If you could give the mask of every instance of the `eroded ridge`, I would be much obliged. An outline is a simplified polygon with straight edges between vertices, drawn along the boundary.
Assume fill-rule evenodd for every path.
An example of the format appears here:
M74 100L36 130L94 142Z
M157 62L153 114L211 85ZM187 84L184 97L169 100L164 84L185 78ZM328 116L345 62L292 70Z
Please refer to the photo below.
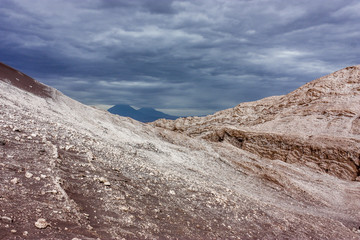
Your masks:
M280 160L293 163L307 163L328 173L347 180L359 180L360 102L360 66L353 66L338 71L334 73L315 80L284 96L276 96L267 98L254 102L240 104L234 108L221 111L209 116L182 118L174 121L161 119L152 123L152 125L183 133L193 137L198 137L215 141L225 141L264 158Z

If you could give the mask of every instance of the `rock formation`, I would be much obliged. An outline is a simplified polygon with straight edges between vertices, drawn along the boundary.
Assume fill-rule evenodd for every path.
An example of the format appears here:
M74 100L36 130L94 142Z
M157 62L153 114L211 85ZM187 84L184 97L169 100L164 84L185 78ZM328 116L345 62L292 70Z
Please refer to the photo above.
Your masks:
M246 103L205 118L191 118L174 121L161 121L154 123L162 128L152 126L83 105L17 71L1 63L0 75L0 239L283 239L360 239L360 183L354 180L358 165L357 157L359 126L358 92L352 90L359 82L357 67L341 71L327 78L335 81L317 80L286 96L269 98L253 103ZM353 76L344 82L342 75Z
M359 180L360 168L360 65L343 69L329 75L313 81L285 96L270 97L254 102L240 104L234 108L225 110L205 117L182 118L174 121L158 120L153 125L184 133L190 136L205 138L217 142L226 141L244 150L269 159L277 159L290 163L299 163L307 165L343 179L352 180Z

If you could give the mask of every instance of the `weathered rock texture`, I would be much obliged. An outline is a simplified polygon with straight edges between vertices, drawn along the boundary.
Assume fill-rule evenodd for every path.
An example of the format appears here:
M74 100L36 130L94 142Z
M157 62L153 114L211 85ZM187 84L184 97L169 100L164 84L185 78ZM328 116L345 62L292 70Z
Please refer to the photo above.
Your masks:
M343 69L329 75L313 81L285 96L279 96L267 98L254 102L240 104L234 108L225 110L206 117L200 117L182 118L174 121L164 120L157 120L153 125L184 133L190 136L199 137L219 142L226 141L240 148L266 158L277 159L291 163L302 163L313 166L342 179L355 180L359 177L360 143L360 65Z
M241 105L233 110L227 110L207 119L185 119L175 122L183 132L215 140L214 142L188 136L161 128L157 128L83 105L40 83L38 90L32 91L37 82L27 77L22 81L23 74L0 64L0 239L360 239L360 183L336 177L325 173L317 157L326 148L330 154L347 155L356 154L356 128L341 131L337 134L325 134L327 129L335 129L334 124L321 128L321 123L327 123L332 114L313 114L324 117L312 138L305 134L297 134L301 126L290 133L284 130L259 131L272 128L264 125L284 119L284 126L293 124L291 111L299 113L302 107L289 102L288 112L278 113L270 103L285 102L286 97L279 97ZM295 155L317 142L320 149L311 148L305 158ZM255 114L255 108L274 112L263 119ZM247 123L249 131L235 127L231 120ZM341 161L326 156L330 172L334 161L337 168ZM292 160L280 161L285 155L291 160L288 148L294 149ZM351 174L351 165L344 160L346 174ZM319 167L314 166L313 162L319 162ZM184 124L193 121L194 126ZM259 147L261 141L267 141L263 145ZM342 143L337 143L340 138L344 139ZM13 72L6 75L1 75L5 72ZM350 156L346 161L353 162ZM307 121L312 122L310 114ZM246 117L241 111L248 112ZM272 148L265 144L277 146ZM226 117L221 119L223 112Z

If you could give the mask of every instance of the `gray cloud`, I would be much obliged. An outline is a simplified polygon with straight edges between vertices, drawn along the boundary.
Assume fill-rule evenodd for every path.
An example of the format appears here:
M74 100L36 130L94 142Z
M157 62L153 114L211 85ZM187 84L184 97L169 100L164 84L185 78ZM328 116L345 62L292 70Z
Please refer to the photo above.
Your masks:
M17 68L45 83L86 104L108 104L126 103L140 107L154 107L182 115L191 112L207 113L234 106L243 101L249 101L272 95L286 94L307 82L346 66L359 64L360 4L356 1L330 0L326 2L318 0L302 1L258 0L254 1L198 0L193 1L147 0L130 1L124 0L87 0L81 1L59 0L3 0L0 9L0 60Z

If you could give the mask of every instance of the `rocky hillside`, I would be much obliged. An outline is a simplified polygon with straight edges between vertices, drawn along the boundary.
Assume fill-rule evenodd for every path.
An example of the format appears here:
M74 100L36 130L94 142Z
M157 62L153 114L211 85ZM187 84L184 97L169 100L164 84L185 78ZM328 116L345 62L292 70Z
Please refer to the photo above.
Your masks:
M270 148L263 145L264 154L256 152L260 141L275 144L277 137L279 146L283 146L285 138L289 140L289 146L315 143L301 127L288 132L270 128L273 121L284 121L283 128L291 126L291 110L312 122L316 117L300 115L307 106L311 110L315 105L296 105L290 101L296 97L281 97L266 99L256 103L243 104L232 110L227 110L211 117L198 119L185 119L176 122L178 130L199 138L152 126L83 105L5 65L0 66L0 239L330 239L360 239L360 183L326 173L323 168L314 166L311 161L282 161L281 152L274 148L274 156L266 155ZM336 125L329 125L312 133L314 139L321 139L319 153L305 156L310 158L330 147L350 155L345 149L354 150L357 130L341 130L337 136L334 132L326 133L325 129L335 129ZM337 118L330 114L318 114L326 119L318 119L318 124L325 123L331 118ZM277 109L284 109L278 104L287 102L287 111L280 113ZM260 111L269 117L262 119L256 115ZM164 126L170 126L174 122L164 122ZM344 101L348 97L339 95ZM236 135L243 132L244 136Z
M285 162L305 164L319 170L347 180L359 180L360 142L360 65L343 69L329 75L313 81L287 95L266 98L258 101L240 104L234 108L225 110L206 117L181 118L175 121L161 120L156 121L153 125L184 133L190 136L203 138L218 142L226 141L241 149L251 152L261 157L281 160Z

